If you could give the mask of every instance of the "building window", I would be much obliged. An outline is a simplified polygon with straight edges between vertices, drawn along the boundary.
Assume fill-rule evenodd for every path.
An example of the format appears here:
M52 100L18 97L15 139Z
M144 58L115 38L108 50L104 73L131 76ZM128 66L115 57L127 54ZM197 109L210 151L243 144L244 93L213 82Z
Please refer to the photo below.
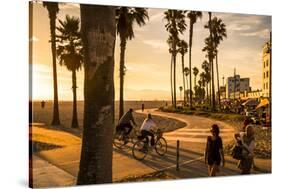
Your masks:
M264 71L263 77L265 80L265 73Z
M265 82L263 88L265 89Z
M268 78L268 70L266 73L266 77Z
M264 69L266 64L264 61Z
M266 82L266 89L268 89L268 82Z
M266 66L268 66L268 61L269 63L268 59L266 62Z

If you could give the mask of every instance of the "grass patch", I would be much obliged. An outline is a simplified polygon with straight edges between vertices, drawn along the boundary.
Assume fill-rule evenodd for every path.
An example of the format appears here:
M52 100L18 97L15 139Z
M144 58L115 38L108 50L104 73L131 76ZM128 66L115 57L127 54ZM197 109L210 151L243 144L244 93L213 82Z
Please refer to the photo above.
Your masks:
M242 122L244 120L244 116L243 115L228 113L213 112L209 111L195 110L191 110L188 108L183 107L179 108L168 107L164 106L166 107L161 107L158 109L164 112L177 113L179 113L189 115L193 115L206 117L216 119L222 121L233 121L237 122L238 121Z
M63 131L50 129L34 126L32 126L31 135L32 133L31 138L33 142L36 142L49 144L57 146L65 146L81 144L81 140L80 138L75 136L70 133L65 132Z

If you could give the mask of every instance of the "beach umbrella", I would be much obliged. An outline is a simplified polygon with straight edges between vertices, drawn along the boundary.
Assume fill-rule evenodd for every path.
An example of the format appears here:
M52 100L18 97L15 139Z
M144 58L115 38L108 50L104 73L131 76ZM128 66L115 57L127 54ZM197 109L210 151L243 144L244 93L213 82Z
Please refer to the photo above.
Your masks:
M256 109L258 109L262 107L265 107L269 105L269 100L268 99L264 99L257 105Z
M241 104L244 106L256 106L257 104L257 100L253 98L248 100L245 102Z

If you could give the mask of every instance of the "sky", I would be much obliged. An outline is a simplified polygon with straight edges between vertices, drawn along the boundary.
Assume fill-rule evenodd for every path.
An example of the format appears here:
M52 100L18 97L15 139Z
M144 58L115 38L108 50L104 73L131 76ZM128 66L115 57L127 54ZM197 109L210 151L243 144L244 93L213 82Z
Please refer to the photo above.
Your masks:
M125 100L170 100L170 55L168 51L169 47L167 43L168 34L164 26L166 22L163 18L165 9L148 9L149 19L146 25L141 27L134 25L135 38L127 42L125 57L126 72L124 86L124 96ZM223 41L219 47L219 62L220 82L222 85L222 77L228 77L233 76L234 68L236 68L236 73L243 77L250 77L250 85L253 90L262 88L262 48L265 42L269 41L269 36L271 29L271 16L224 13L212 13L212 15L222 19L226 26L227 32L227 38ZM53 100L52 62L51 47L49 42L50 38L49 20L47 9L43 7L41 3L35 3L33 10L33 20L32 37L30 41L33 45L32 66L30 67L32 72L32 98L35 100ZM203 27L208 21L208 13L203 11L203 17L195 23L194 28L192 54L192 67L196 66L202 72L201 65L205 59L205 52L201 52L204 45L204 39L209 36L209 31ZM65 101L72 100L71 79L71 72L58 64L57 67L59 100ZM67 13L71 16L80 17L80 10L78 4L59 4L60 12L59 10L58 19L64 20ZM120 40L116 36L114 82L115 80L115 99L118 100L119 96L119 76L118 72L119 68ZM83 100L83 85L84 75L82 69L77 74L77 96L78 100ZM177 55L177 87L182 86L181 65L181 57ZM188 29L179 37L189 42L189 22L186 20ZM188 65L188 54L185 55L185 65ZM180 96L179 89L176 95Z

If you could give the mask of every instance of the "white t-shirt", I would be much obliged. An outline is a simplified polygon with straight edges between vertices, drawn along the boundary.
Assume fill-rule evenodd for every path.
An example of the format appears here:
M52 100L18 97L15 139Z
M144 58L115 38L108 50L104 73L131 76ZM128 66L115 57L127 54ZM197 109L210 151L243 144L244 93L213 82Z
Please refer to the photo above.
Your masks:
M143 123L140 130L145 130L150 132L151 131L155 132L156 128L156 126L155 122L151 119L146 118Z

